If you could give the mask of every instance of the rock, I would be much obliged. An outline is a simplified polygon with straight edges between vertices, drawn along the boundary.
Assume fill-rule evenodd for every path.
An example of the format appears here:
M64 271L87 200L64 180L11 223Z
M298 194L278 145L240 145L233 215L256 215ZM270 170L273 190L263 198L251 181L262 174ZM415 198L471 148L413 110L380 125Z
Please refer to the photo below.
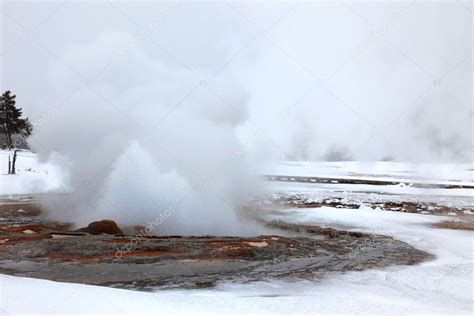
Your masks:
M122 231L113 220L104 220L100 221L97 221L90 223L87 227L81 228L75 231L81 232L84 232L92 234L104 234L102 233L113 235L123 235Z

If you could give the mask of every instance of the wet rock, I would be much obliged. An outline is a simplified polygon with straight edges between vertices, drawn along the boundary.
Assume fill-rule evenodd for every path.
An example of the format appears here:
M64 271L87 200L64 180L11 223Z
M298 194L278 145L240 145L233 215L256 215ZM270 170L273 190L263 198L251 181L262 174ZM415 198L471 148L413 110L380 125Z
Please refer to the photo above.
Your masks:
M97 221L90 223L87 227L81 228L76 231L80 232L84 232L96 235L102 234L117 235L123 235L123 232L113 220L104 220L100 221Z
M434 258L429 254L416 249L405 243L386 236L347 231L308 225L292 224L280 221L261 222L271 230L285 235L268 235L248 237L204 236L150 236L137 234L123 235L121 230L114 221L106 220L95 222L75 232L36 216L26 216L19 218L13 214L6 218L0 218L0 273L59 281L143 290L153 290L157 288L194 288L209 287L220 282L248 282L275 279L292 281L301 279L316 281L331 273L379 269L393 265L413 264Z

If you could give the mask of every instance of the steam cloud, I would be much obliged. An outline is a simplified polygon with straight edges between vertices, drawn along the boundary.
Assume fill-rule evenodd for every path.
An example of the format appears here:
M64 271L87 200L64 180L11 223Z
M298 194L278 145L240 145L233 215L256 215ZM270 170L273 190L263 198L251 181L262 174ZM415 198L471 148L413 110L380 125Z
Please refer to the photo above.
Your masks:
M53 58L42 50L32 53L31 40L19 41L2 59L2 81L16 94L26 114L37 124L30 145L46 158L55 151L72 162L68 169L71 193L56 203L54 217L83 225L90 221L109 217L130 225L144 225L172 207L173 212L155 233L228 234L245 232L248 225L240 225L234 208L255 188L249 175L258 162L281 159L314 160L382 160L472 162L472 15L455 2L346 3L346 5L315 1L298 3L293 9L291 2L253 3L240 2L222 3L115 3L122 13L106 4L72 3L63 6L33 34L60 58ZM16 17L35 16L33 8L8 3L5 10ZM143 23L138 31L124 26L124 12ZM360 16L366 17L376 28L363 21ZM192 71L182 66L181 59ZM54 103L65 98L64 104Z
M53 209L59 209L53 216L83 225L93 220L108 218L130 225L143 225L154 220L164 212L173 213L153 233L162 234L245 234L249 226L240 224L235 209L253 182L249 175L246 157L236 158L233 153L241 145L234 130L247 118L247 94L235 81L220 82L219 90L226 100L236 106L230 107L202 83L196 85L196 79L184 74L162 59L154 59L138 47L126 55L118 56L121 60L107 67L92 84L77 91L63 108L57 110L54 119L37 130L31 142L39 151L46 154L57 151L71 161L70 176L70 185L73 192L60 201L62 207L56 202ZM104 47L115 47L133 40L128 34L108 32L103 34L95 41L83 47L73 47L67 53L69 59L86 71L96 62ZM60 89L69 84L67 73L60 67L52 68L51 81L61 83Z

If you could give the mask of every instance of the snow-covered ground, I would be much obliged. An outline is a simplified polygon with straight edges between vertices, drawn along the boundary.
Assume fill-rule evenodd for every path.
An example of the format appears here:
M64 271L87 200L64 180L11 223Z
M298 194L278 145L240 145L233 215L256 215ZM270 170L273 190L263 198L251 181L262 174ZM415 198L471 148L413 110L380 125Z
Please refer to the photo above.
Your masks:
M261 174L301 176L309 177L312 176L336 178L353 179L400 180L412 180L442 183L458 183L463 182L472 184L474 173L474 166L470 164L438 163L413 163L378 161L352 161L330 162L299 162L285 161L265 164L260 170Z
M1 275L1 304L7 313L103 313L107 312L184 314L191 313L308 313L367 313L371 314L430 313L449 314L462 313L471 314L473 309L473 234L469 232L429 228L426 224L444 219L425 215L375 211L371 209L352 210L329 208L317 209L291 210L279 218L287 221L340 227L341 225L355 230L390 235L435 255L436 259L419 265L394 267L381 270L372 270L335 275L318 283L305 281L288 283L278 281L247 284L223 284L212 290L170 290L147 293L19 278Z
M474 189L468 188L459 189L455 188L448 189L435 187L431 188L414 187L403 182L409 182L437 184L465 184L472 188L473 184L474 164L453 164L441 163L419 164L394 162L282 162L267 164L261 169L262 173L269 175L278 175L314 177L327 177L333 179L378 180L402 182L396 185L355 184L349 183L303 183L288 181L270 181L265 186L265 190L270 193L276 192L288 195L303 195L308 202L331 198L338 198L343 200L347 203L356 203L411 202L434 203L451 207L474 208Z
M65 190L64 182L64 170L61 168L69 163L58 157L54 157L50 160L46 162L40 162L35 154L29 151L19 151L17 154L16 171L16 175L8 175L8 161L13 159L13 151L0 150L0 195L38 193L57 192Z
M287 313L321 314L325 313L406 314L411 313L472 314L474 310L474 276L473 271L474 233L470 231L453 230L433 228L429 224L447 219L448 217L380 211L364 206L357 210L326 207L315 209L288 209L281 215L273 215L272 219L333 227L392 236L415 247L435 255L436 259L413 266L399 266L383 269L332 275L318 283L306 281L288 282L275 281L246 284L221 284L214 289L194 290L162 290L152 293L138 292L74 284L68 284L0 275L0 314L37 313L132 313L194 314L209 313L217 314L256 313L270 314ZM409 187L393 188L385 186L371 186L366 190L379 197L387 193L382 190L392 190L388 196L393 198L403 194L403 199L409 198L414 199L427 195L439 199L442 195L453 201L472 201L472 190L431 189L432 196ZM268 183L268 190L288 194L296 192L313 195L315 199L321 194L329 194L333 190L355 194L356 188L338 184L333 185L286 183ZM381 171L369 171L365 169L350 168L347 163L339 168L320 167L325 172L310 174L317 176L338 174L333 170L346 168L337 175L349 172L354 172L374 177L382 175L394 178L405 174L410 165L404 164L397 169L391 169L385 162ZM461 165L449 177L450 181L460 180L469 182L472 177L472 167ZM290 162L278 165L289 175L301 175L308 166L292 168ZM357 185L359 191L365 185ZM315 169L318 164L310 163Z

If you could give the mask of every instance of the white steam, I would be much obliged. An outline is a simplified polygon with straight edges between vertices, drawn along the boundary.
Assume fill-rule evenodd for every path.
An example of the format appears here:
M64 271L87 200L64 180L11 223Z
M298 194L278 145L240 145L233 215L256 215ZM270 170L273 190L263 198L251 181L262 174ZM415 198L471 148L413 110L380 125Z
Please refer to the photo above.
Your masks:
M113 57L109 66L98 74L91 83L77 91L63 107L57 110L54 119L38 128L30 143L42 153L57 151L71 161L70 182L72 193L61 199L61 208L52 215L82 225L94 220L109 218L126 225L146 225L166 213L166 219L155 229L154 234L241 234L251 231L237 218L235 209L250 190L252 180L249 176L248 163L243 157L235 157L234 152L240 145L234 130L247 118L247 96L241 87L232 80L221 81L218 95L204 82L199 81L166 60L154 58L136 46L133 51ZM67 58L90 74L98 60L107 61L105 47L116 47L133 40L126 34L106 32L88 46L71 48L67 53ZM52 68L51 80L64 86L72 85L62 67ZM59 209L56 202L53 209Z
M284 159L305 160L375 160L472 162L472 14L457 1L339 2L318 1L284 2L118 2L75 2L62 5L48 18L54 7L43 2L36 7L7 2L1 9L32 31L21 38L15 21L2 19L2 36L9 48L2 56L2 84L18 95L17 101L36 125L31 146L45 157L57 151L71 161L69 184L74 193L56 205L56 216L83 225L92 220L111 217L127 224L144 225L178 203L178 207L157 230L168 233L223 233L242 232L233 209L253 187L249 182L248 172L255 164L249 161L256 157L260 161Z

